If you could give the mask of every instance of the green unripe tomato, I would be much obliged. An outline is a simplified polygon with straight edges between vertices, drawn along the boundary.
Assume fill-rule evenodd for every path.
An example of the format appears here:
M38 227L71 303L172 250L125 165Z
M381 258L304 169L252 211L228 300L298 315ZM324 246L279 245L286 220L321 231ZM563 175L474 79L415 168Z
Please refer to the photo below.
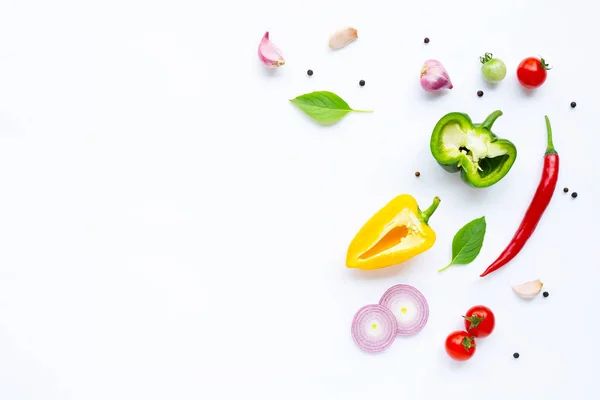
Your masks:
M501 81L505 78L507 72L505 63L502 60L494 58L491 53L485 53L484 57L479 57L482 64L482 73L485 80L490 83L497 83Z

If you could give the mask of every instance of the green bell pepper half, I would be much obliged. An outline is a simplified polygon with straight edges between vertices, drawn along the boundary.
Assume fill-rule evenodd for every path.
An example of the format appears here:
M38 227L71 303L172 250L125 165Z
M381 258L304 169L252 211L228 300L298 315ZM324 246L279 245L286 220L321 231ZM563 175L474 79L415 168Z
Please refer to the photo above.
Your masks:
M513 143L505 139L499 139L491 130L493 124L498 117L502 115L502 111L498 110L491 113L482 124L474 124L467 114L455 112L450 113L441 118L436 125L431 136L430 147L432 155L443 168L450 172L456 172L460 170L463 181L474 187L481 188L488 187L500 181L509 171L516 160L517 150Z

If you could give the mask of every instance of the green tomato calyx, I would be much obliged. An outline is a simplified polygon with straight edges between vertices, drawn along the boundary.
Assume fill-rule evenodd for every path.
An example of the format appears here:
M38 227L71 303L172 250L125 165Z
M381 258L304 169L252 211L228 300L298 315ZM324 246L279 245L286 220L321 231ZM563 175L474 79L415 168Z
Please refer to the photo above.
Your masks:
M484 56L479 57L480 62L483 64L484 64L492 60L493 58L493 54L488 52L487 51L484 55Z
M542 58L541 57L540 64L542 68L542 69L546 70L550 70L552 69L549 65L545 60L546 59Z
M473 338L471 337L464 337L461 343L466 351L467 350L468 350L472 348L472 347L476 347L476 345L473 341Z
M469 329L473 329L478 327L479 325L484 319L474 314L470 317L467 317L463 316L466 320L470 322L470 324Z

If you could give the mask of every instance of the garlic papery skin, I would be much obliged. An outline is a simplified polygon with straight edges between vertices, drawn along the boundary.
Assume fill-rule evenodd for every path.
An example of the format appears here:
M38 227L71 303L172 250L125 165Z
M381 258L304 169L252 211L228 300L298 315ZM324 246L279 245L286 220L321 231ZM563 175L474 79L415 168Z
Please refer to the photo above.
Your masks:
M268 30L264 35L262 39L258 48L258 55L262 63L266 66L270 68L276 68L284 65L285 61L280 50L270 41L269 36Z
M435 92L444 89L452 89L453 87L449 76L443 65L438 60L428 60L422 65L420 76L420 82L423 89L429 92Z
M533 298L539 294L544 284L538 279L538 280L526 282L522 284L513 286L512 288L519 297L529 299Z
M358 38L358 34L356 29L351 27L347 27L336 32L330 37L329 41L329 45L330 49L339 49L347 45Z

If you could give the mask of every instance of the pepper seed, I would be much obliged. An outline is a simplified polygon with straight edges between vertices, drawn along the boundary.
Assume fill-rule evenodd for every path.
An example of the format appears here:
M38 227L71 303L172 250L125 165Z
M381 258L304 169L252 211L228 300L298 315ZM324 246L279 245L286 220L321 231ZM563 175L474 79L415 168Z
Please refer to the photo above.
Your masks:
M577 102L571 102L570 104L571 108L575 108L577 104L575 103Z
M572 198L577 198L578 195L577 192L573 192L571 195Z
M364 80L360 80L359 83L359 84L362 88L363 85L364 87L366 82Z
M544 292L543 293L543 297L547 298L549 295L550 294L546 291Z
M427 37L424 38L424 43L427 44L430 42L430 39Z
M308 76L312 76L313 74L313 70L309 69L307 72L307 74Z
M484 92L480 90L477 92L478 97L482 97L484 94Z
M566 186L563 190L564 193L568 193L569 190Z
M513 355L514 358L517 359L520 357L519 353L515 352Z

